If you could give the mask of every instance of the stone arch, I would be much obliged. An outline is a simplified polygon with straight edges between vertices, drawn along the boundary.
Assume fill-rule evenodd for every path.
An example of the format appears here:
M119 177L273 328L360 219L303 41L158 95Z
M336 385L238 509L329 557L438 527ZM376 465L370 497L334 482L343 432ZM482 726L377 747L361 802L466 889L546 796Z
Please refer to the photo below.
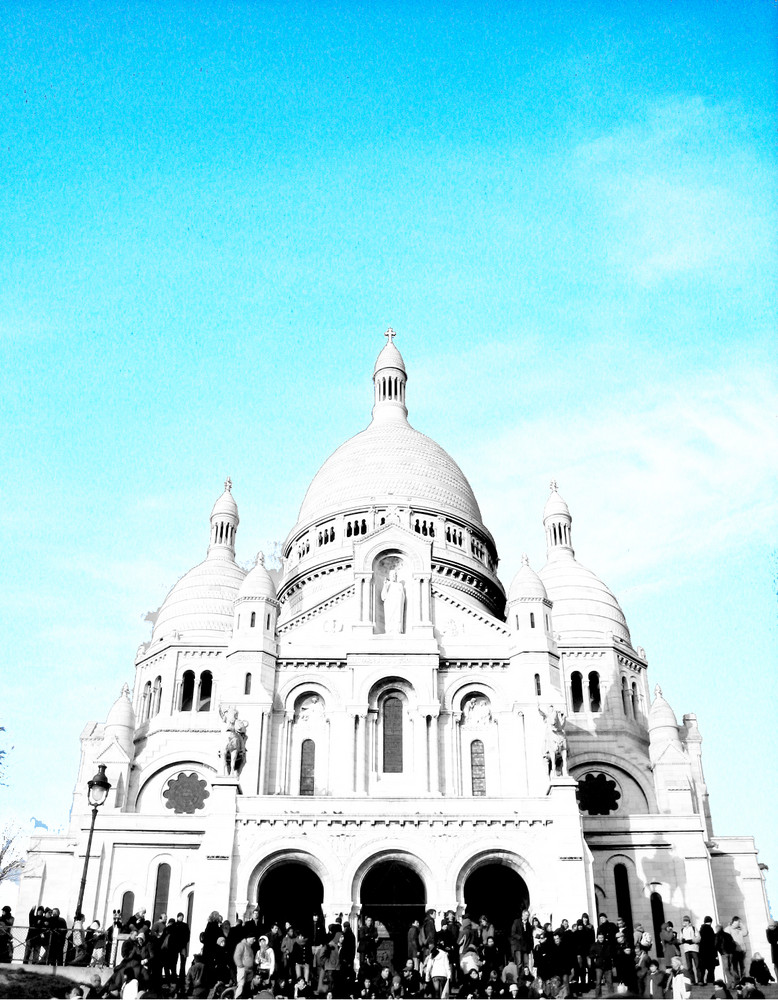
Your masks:
M585 753L573 754L568 759L568 770L571 776L577 777L585 771L599 769L613 778L624 792L632 792L632 802L627 795L622 801L622 807L625 812L649 813L658 811L655 795L651 785L642 771L627 759L598 750L596 757L590 757Z
M262 852L261 857L251 856L242 868L250 873L246 877L246 893L247 901L255 903L258 897L259 888L263 878L273 869L289 863L301 864L311 869L321 881L325 900L332 897L334 881L331 872L332 864L328 865L323 859L329 852L320 850L318 846L315 854L306 847L280 846L276 849L266 853Z
M482 694L489 698L493 709L502 711L506 706L504 696L494 686L490 680L474 679L470 677L465 679L458 679L445 691L442 706L444 711L460 711L465 698L473 694Z
M295 678L279 689L276 697L277 709L286 712L293 712L299 699L306 694L316 695L320 697L324 703L325 713L328 717L331 711L342 707L341 702L336 690L318 680L310 680Z
M409 707L416 708L420 701L433 701L432 697L425 698L421 696L416 685L419 677L414 677L412 668L405 668L392 663L392 674L386 674L386 665L378 665L370 672L358 677L359 686L354 694L356 703L366 703L370 709L376 709L378 699L393 683L405 692Z
M390 525L380 529L364 541L355 544L354 569L355 573L370 573L377 558L386 552L397 551L407 561L409 570L413 573L430 573L429 552L429 542L423 543L419 536L397 525Z
M171 772L168 776L172 777L174 772L180 770L185 771L189 769L200 769L215 774L219 772L218 761L210 763L203 759L194 759L182 760L179 755L170 754L162 758L155 758L139 777L137 793L133 796L132 811L138 811L143 796L157 779L166 772ZM163 803L159 807L159 812L166 811Z
M512 869L522 878L528 889L531 901L535 893L537 882L534 870L524 857L505 847L481 848L469 857L456 863L454 886L457 907L464 907L464 892L465 884L470 876L483 866L496 864L503 865Z
M427 902L429 902L435 886L435 879L431 869L423 859L399 845L383 847L376 849L376 845L370 845L359 855L352 861L344 881L351 886L351 898L355 907L359 910L362 884L367 874L376 864L387 861L396 861L407 865L421 880L424 886Z

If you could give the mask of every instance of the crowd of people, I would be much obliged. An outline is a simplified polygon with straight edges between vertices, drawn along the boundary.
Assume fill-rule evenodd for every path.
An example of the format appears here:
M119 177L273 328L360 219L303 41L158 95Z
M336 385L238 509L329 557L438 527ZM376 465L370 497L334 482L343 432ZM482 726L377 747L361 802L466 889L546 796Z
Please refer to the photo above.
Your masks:
M706 917L697 929L687 915L678 930L669 921L661 925L656 940L640 923L630 928L621 917L614 923L601 913L595 926L584 913L579 920L544 924L525 909L506 930L496 929L488 916L458 918L452 910L438 917L434 909L409 924L406 938L387 951L384 936L370 915L360 921L356 936L343 916L328 924L314 917L308 930L277 923L263 924L255 915L229 922L213 911L194 948L190 949L190 931L182 912L169 920L164 913L151 922L141 910L124 923L116 910L112 926L104 932L96 920L87 928L80 913L69 930L56 908L31 910L23 960L34 963L104 966L109 959L113 937L118 935L116 963L106 981L74 987L71 996L156 997L183 997L376 998L458 997L475 1000L510 997L547 998L619 996L687 1000L694 985L711 989L703 995L722 1000L732 997L754 1000L764 996L760 988L778 978L778 924L771 920L767 930L773 968L756 952L747 964L748 931L736 915L725 927ZM0 919L0 955L14 920L7 906Z

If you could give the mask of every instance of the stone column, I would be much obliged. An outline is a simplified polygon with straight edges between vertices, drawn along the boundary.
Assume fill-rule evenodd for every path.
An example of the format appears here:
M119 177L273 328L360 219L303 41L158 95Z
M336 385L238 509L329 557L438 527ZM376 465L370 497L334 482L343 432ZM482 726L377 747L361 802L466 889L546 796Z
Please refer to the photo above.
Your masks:
M355 793L362 794L366 792L366 775L368 756L369 751L367 737L368 730L367 723L367 708L357 710L355 714L356 724L356 746Z
M431 714L429 733L430 743L429 749L430 753L430 793L436 795L440 794L439 744L439 709Z
M260 743L260 754L258 776L258 794L263 795L267 794L267 788L269 772L269 761L268 757L270 745L270 733L272 722L272 710L269 708L262 712L260 719L261 728Z
M451 791L453 795L462 796L462 791L461 740L461 725L463 714L460 710L451 713Z

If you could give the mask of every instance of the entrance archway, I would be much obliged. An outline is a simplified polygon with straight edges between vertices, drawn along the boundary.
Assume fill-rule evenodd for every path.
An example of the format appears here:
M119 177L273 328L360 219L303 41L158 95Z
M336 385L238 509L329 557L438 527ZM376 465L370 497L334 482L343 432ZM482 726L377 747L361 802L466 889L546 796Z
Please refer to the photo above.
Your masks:
M529 891L525 881L513 867L499 861L493 861L482 864L470 873L464 884L464 901L466 913L477 924L481 916L485 915L494 926L496 943L504 954L509 954L509 938L511 926L516 917L520 917L522 910L529 908Z
M406 863L396 860L384 860L373 865L362 880L360 892L361 917L371 916L379 929L378 962L391 965L398 973L404 964L407 956L407 931L414 918L423 921L425 911L426 891L421 877Z
M317 917L320 927L323 922L322 904L324 892L320 877L303 862L285 861L274 866L262 877L258 890L258 924L267 931L276 921L282 929L287 922L313 940L314 926L313 916Z

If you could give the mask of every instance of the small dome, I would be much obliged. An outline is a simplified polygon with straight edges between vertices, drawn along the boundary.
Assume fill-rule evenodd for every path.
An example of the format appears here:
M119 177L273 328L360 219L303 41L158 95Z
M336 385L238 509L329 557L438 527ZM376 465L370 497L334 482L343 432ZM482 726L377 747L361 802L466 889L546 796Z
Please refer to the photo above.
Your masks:
M655 696L650 708L648 718L648 727L651 734L662 728L673 729L677 738L677 721L673 709L664 697L660 686L656 685L654 694Z
M113 728L129 729L134 732L136 720L129 693L129 687L125 682L120 695L111 708L106 719L105 725L106 729Z
M249 571L239 589L237 599L254 598L276 599L276 590L272 579L264 563L264 555L261 551L257 556L255 566Z
M558 492L556 480L551 480L551 493L545 505L543 516L543 521L550 517L562 515L571 518L570 512L567 504Z
M401 354L394 344L392 339L395 335L394 331L390 328L386 335L389 339L387 343L378 355L374 368L374 375L379 371L388 368L399 370L406 374L404 362Z
M227 514L236 517L238 516L238 508L235 500L231 493L232 485L232 480L228 477L225 483L225 488L223 494L219 497L215 503L211 513L211 519L215 516Z
M522 566L516 574L510 586L508 596L508 602L523 599L547 600L548 596L545 586L538 575L529 565L528 557L525 553L522 557Z
M235 562L227 550L223 554L211 552L207 559L184 575L169 592L158 614L152 635L152 641L174 632L215 632L222 633L231 629L233 622L233 606L246 573Z
M553 604L553 629L564 636L600 638L611 633L631 644L631 639L625 616L612 592L595 574L580 564L568 549L565 558L556 558L545 565L539 575Z

